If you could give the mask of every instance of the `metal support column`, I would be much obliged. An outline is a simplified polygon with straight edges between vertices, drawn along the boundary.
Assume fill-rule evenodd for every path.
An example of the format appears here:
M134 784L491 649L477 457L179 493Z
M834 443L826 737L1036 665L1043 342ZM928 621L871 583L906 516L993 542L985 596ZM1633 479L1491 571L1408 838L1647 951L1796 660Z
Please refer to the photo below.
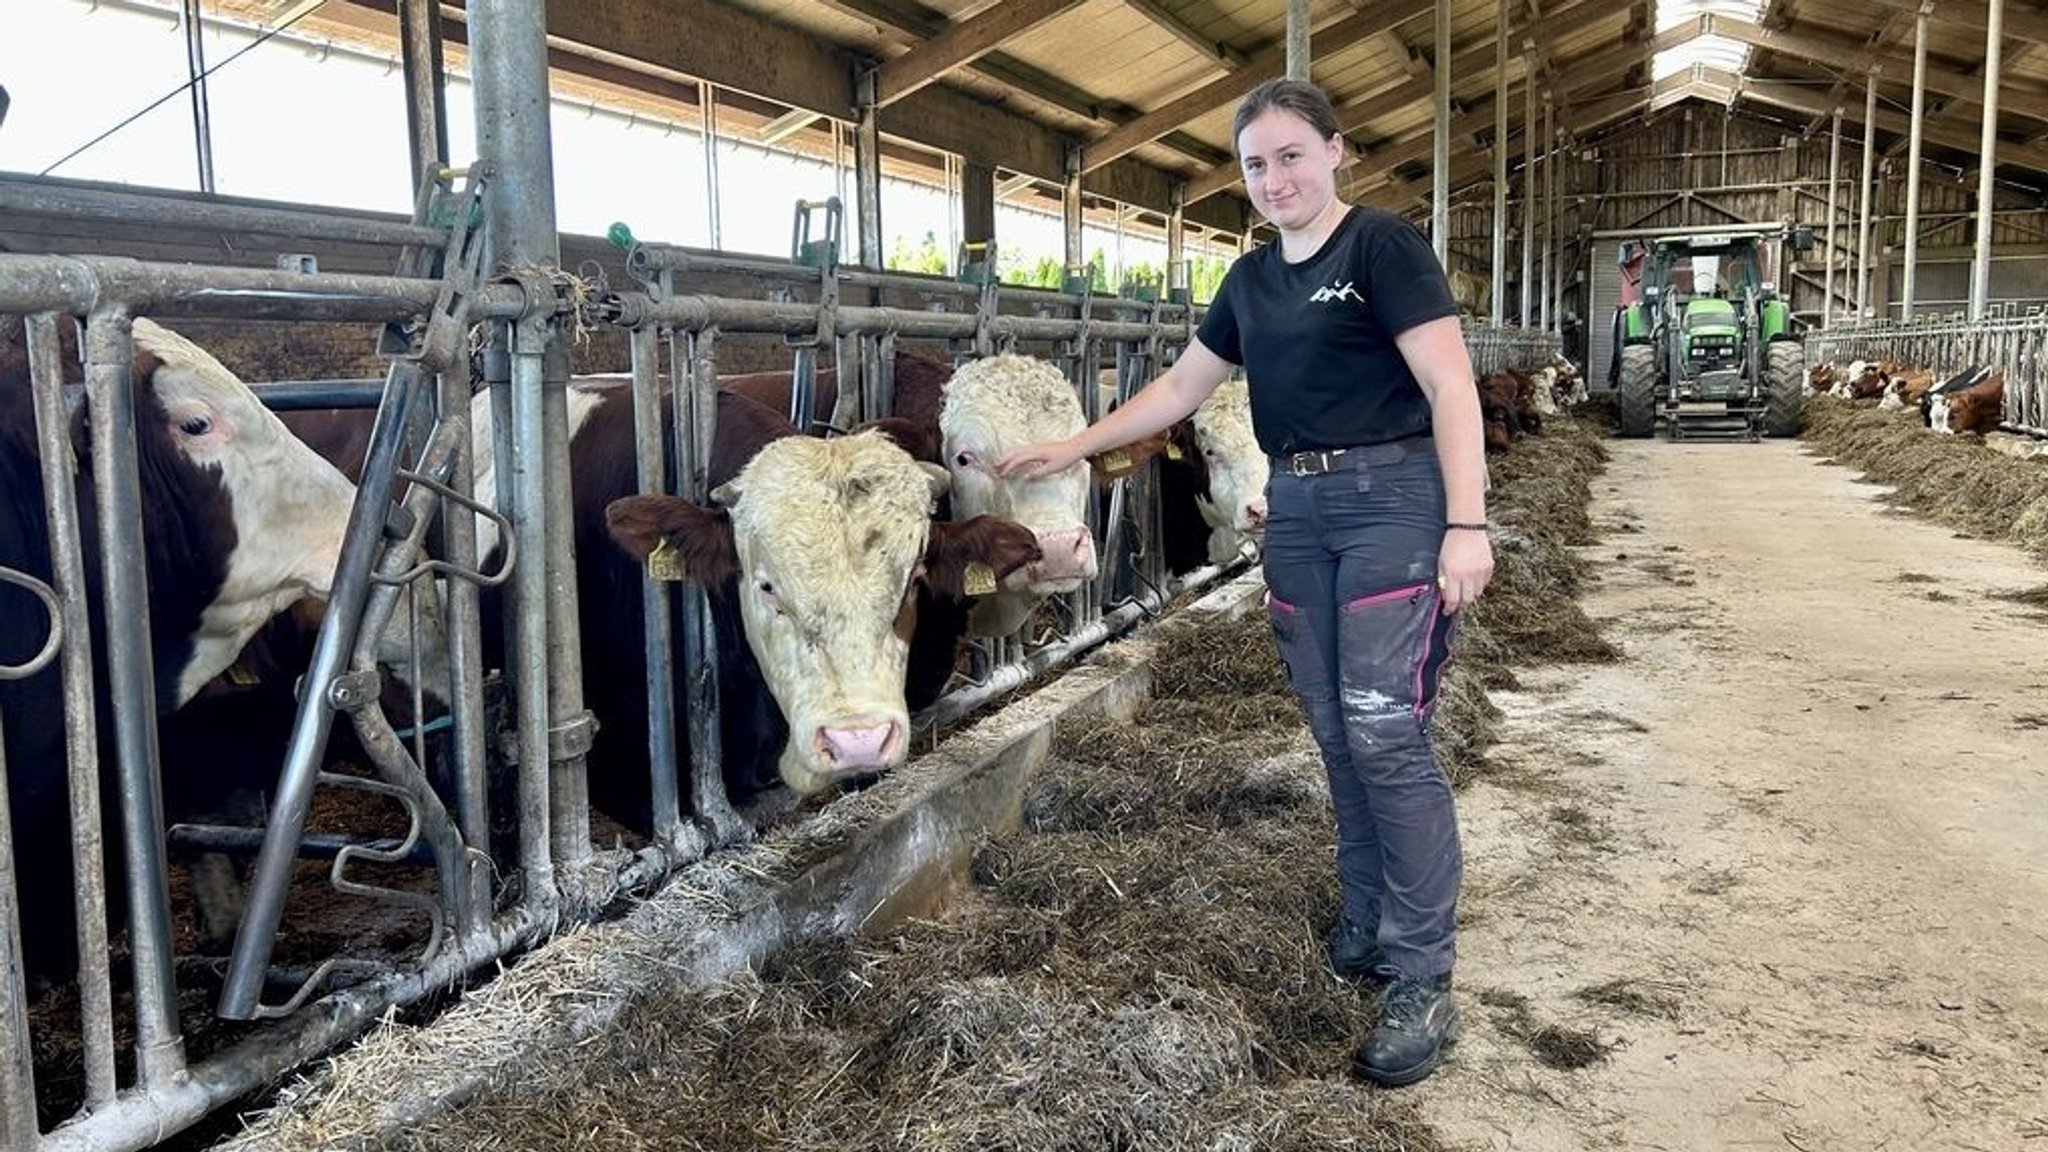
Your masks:
M1070 148L1066 160L1066 177L1062 198L1063 246L1065 273L1067 277L1086 276L1083 228L1083 209L1081 187L1081 156L1078 148Z
M1835 235L1839 178L1842 110L1839 105L1833 110L1827 187L1828 187L1824 229L1826 256L1822 318L1823 329L1830 325L1835 301L1835 266L1838 246ZM1789 297L1790 284L1787 276L1786 290Z
M1506 215L1507 187L1508 93L1507 82L1507 39L1509 32L1507 0L1496 0L1496 50L1495 57L1494 192L1492 218L1492 240L1490 318L1495 325L1504 324L1507 221Z
M1434 50L1432 69L1434 84L1434 113L1431 236L1432 247L1440 265L1448 272L1449 125L1451 120L1450 97L1451 66L1450 3L1446 0L1439 0L1435 5Z
M1523 221L1520 268L1518 325L1524 328L1531 327L1533 296L1533 256L1536 239L1535 190L1534 177L1536 158L1535 74L1532 69L1524 77L1524 160L1522 176Z
M1306 81L1311 80L1311 37L1310 33L1311 11L1311 0L1288 0L1286 35L1286 76L1290 79Z
M708 246L713 249L722 249L721 184L719 173L718 134L715 87L706 81L698 84L698 100L700 116L700 129L706 176L706 201L708 236Z
M1920 203L1927 60L1927 43L1933 7L1931 0L1923 0L1916 17L1914 64L1909 131L1909 165L1904 213L1904 246L1902 274L1901 319L1911 320L1915 310L1919 211Z
M1542 170L1542 209L1544 219L1540 282L1540 327L1546 332L1554 331L1553 303L1556 247L1558 243L1554 207L1557 175L1555 170L1556 154L1554 147L1555 103L1554 92L1545 91L1542 141L1544 160Z
M445 66L437 0L399 0L398 16L401 34L403 78L407 95L407 118L414 190L421 188L448 158Z
M1983 319L1988 299L1993 232L1994 186L1997 147L1998 87L2001 58L2003 0L1989 0L1987 18L1982 118L1978 164L1978 214L1969 301L1969 319L1973 322Z
M1873 68L1865 77L1866 94L1859 205L1856 305L1858 318L1869 316L1871 213L1873 170L1875 158L1875 130L1877 70Z
M879 271L884 268L885 248L882 233L880 140L875 92L875 75L872 69L861 72L858 78L857 108L858 114L855 143L855 182L861 263L870 270Z
M210 128L210 114L203 39L204 32L200 0L182 0L180 7L180 24L185 42L199 186L201 193L211 194L216 191Z
M1169 192L1170 205L1167 223L1167 259L1164 283L1162 287L1162 299L1192 303L1191 280L1186 253L1185 230L1185 204L1186 182L1177 180L1171 186Z
M574 865L590 854L585 756L589 719L583 707L572 518L568 486L567 358L550 317L527 316L513 325L509 388L510 472L516 533L524 561L514 573L518 738L522 782L532 781L536 763L549 762L545 845L527 834L535 797L522 791L522 860L533 883L546 860L533 854L550 847L555 865ZM473 0L469 10L479 153L500 176L486 188L490 267L548 275L560 266L552 161L545 9L543 0Z

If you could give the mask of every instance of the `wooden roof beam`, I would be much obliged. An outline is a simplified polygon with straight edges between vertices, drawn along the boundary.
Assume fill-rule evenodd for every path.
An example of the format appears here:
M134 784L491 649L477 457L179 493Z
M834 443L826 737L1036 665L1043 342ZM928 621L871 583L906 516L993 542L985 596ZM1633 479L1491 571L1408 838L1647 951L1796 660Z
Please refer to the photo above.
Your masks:
M1169 9L1159 0L1121 0L1124 4L1143 15L1156 26L1172 34L1206 60L1225 71L1234 71L1245 66L1249 58L1245 53L1223 42L1207 39L1189 22Z
M2048 44L2048 17L2017 4L2006 4L2001 20L2002 34L2007 38L2039 44ZM1988 7L1982 3L1962 2L1958 0L1942 0L1934 8L1934 19L1943 23L1983 32L1988 27ZM1921 0L1871 0L1878 6L1910 14L1919 12Z
M1010 40L1080 4L1084 0L1002 0L951 26L908 52L882 64L875 73L875 98L877 106L886 106L931 83L947 73L981 58Z
M1407 79L1380 91L1350 100L1337 107L1340 131L1349 135L1375 119L1433 99L1434 81L1427 73ZM1604 0L1582 0L1578 3L1546 18L1563 35L1575 34L1614 16L1617 12ZM1189 182L1186 201L1191 203L1231 187L1242 178L1236 164L1220 164ZM1455 55L1451 63L1452 77L1491 71L1493 63L1493 36L1489 34ZM1657 48L1627 43L1582 57L1590 64L1587 73L1603 73L1609 70L1603 63L1612 53L1626 55L1630 62ZM1605 77L1593 75L1574 79L1573 87L1583 87ZM1520 36L1530 29L1527 24L1510 28L1510 36ZM1581 65L1575 61L1565 65L1576 70ZM1506 77L1497 78L1497 86L1505 86ZM1698 33L1693 29L1686 38Z
M1235 101L1262 82L1285 74L1285 45L1283 41L1254 52L1244 67L1152 110L1082 145L1082 171L1087 172L1117 159L1187 123ZM1334 42L1336 46L1317 49L1324 56L1360 39L1433 11L1433 0L1389 0L1371 13L1354 13L1312 30L1312 43Z
M1832 106L1821 107L1823 96L1798 85L1767 81L1748 81L1721 73L1718 80L1736 88L1740 97L1811 115L1832 114ZM1923 138L1945 147L1975 156L1980 140L1977 131L1961 125L1923 124ZM2048 150L2033 146L2001 141L1998 147L1998 162L2048 174ZM1909 117L1879 109L1876 126L1893 135L1903 135L1910 130ZM1853 104L1844 108L1844 123L1862 125L1862 108Z
M1912 75L1912 56L1871 48L1854 38L1816 32L1768 31L1751 23L1711 13L1701 19L1709 31L1757 48L1779 51L1817 61L1840 61L1847 71L1866 74L1872 64L1882 65L1885 76ZM1984 82L1981 75L1974 76L1930 62L1927 71L1927 89L1980 106ZM2000 84L2000 110L2048 121L2048 95L2007 84Z

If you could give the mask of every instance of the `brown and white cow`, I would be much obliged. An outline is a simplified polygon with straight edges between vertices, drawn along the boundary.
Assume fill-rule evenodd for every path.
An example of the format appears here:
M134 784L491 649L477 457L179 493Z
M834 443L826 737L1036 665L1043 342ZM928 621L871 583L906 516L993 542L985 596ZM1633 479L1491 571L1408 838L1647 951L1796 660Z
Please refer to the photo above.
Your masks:
M1955 433L1970 433L1983 434L1997 430L2002 419L2004 394L2004 381L2002 375L1994 373L1987 378L1951 394L1948 399L1948 430Z
M737 393L721 391L709 478L715 487L713 506L639 492L633 466L630 389L616 382L578 382L568 396L585 699L599 720L589 776L592 801L610 816L644 831L648 826L647 677L642 641L641 564L664 541L686 578L708 588L718 639L721 735L728 792L744 796L778 777L797 793L814 793L847 776L872 773L900 765L908 745L907 712L929 702L950 673L975 586L1001 580L1040 557L1034 537L1021 526L986 517L952 524L933 520L932 505L950 482L941 468L914 460L880 429L828 440L800 436L780 412ZM472 408L478 439L476 492L487 500L493 490L488 404ZM479 555L489 555L496 533L480 528Z
M144 318L132 322L135 353L131 368L143 524L142 559L148 585L148 625L159 714L173 712L234 661L246 642L278 611L305 597L328 595L355 489L339 472L294 437L239 379L193 342ZM7 791L15 830L18 874L38 877L22 891L26 964L37 981L61 978L76 964L62 695L54 665L26 679L0 681L0 714L6 737ZM48 581L52 570L29 390L28 352L22 323L0 318L0 532L0 565ZM86 560L96 670L103 676L105 624L99 586L88 400L73 418L71 454ZM0 663L20 663L40 648L48 626L41 606L12 584L0 586ZM77 377L75 329L66 324L63 367Z
M932 519L933 504L950 483L944 473L916 461L877 429L830 439L785 435L762 446L736 477L713 491L713 509L668 496L632 496L613 501L605 514L610 534L628 554L644 561L660 547L673 550L686 574L714 589L732 589L747 644L791 735L778 756L778 775L798 794L815 793L844 778L893 768L904 760L909 734L907 679L914 635L920 627L920 588L942 600L964 602L977 565L991 582L1034 561L1037 546L1020 527L984 517L949 523Z

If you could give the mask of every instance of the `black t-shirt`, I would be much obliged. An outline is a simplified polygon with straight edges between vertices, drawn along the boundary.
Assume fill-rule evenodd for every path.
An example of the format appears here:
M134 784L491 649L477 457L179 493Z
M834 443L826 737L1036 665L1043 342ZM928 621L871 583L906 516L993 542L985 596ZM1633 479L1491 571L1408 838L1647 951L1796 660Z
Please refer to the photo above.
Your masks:
M1271 242L1239 259L1229 270L1198 331L1200 342L1221 358L1246 368L1255 434L1263 450L1273 455L1385 442L1429 433L1432 419L1428 401L1393 341L1396 335L1419 324L1458 313L1445 275L1421 232L1398 215L1355 205L1316 253L1298 264L1285 263L1279 241Z

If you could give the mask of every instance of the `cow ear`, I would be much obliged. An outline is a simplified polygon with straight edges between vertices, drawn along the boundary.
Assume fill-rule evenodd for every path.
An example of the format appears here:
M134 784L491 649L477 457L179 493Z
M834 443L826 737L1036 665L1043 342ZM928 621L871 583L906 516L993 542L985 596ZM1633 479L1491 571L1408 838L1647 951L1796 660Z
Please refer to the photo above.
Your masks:
M1034 532L1015 522L984 514L961 522L934 522L929 536L925 559L927 587L940 599L957 601L993 592L1010 574L1043 557Z
M1103 452L1089 458L1094 476L1101 485L1131 475L1155 457L1164 453L1171 436L1171 429L1156 432L1144 438Z
M707 496L711 502L721 508L730 508L736 505L743 494L739 481L735 478L712 489Z
M614 500L606 509L606 528L616 543L635 560L645 562L661 548L668 564L680 566L679 576L718 589L738 571L738 561L731 521L722 510L706 509L679 497L660 495L639 495Z
M952 481L950 475L944 467L928 461L918 460L917 465L927 476L932 498L935 501L944 498L950 491Z

